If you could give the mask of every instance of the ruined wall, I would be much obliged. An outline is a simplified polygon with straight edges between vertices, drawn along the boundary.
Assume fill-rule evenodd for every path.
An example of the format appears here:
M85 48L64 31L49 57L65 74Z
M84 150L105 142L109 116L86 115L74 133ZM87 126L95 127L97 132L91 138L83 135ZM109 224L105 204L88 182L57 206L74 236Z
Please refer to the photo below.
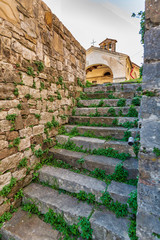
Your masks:
M144 65L143 80L144 84L143 88L147 96L143 96L142 100L141 111L142 122L141 139L141 151L139 157L139 169L140 175L138 187L138 204L137 227L137 234L140 240L144 240L159 239L160 235L160 166L160 69L160 41L159 43L160 35L160 2L156 0L146 0L146 28L144 50Z
M38 0L0 0L0 215L11 207L10 205L15 203L14 194L30 182L32 178L33 169L40 160L33 153L35 150L47 148L51 146L50 140L57 134L56 121L58 121L60 125L68 122L68 117L71 113L74 103L74 99L82 89L78 84L77 77L84 83L85 76L85 51L66 28L42 1ZM10 184L8 189L12 189L11 192L4 187Z

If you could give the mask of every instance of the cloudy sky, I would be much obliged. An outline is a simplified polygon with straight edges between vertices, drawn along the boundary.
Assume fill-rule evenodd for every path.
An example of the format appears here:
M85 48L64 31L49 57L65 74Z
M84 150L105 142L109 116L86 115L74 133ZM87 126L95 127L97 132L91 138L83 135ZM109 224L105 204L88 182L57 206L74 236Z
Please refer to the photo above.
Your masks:
M139 20L135 18L131 18L132 13L135 12L136 13L144 9L144 0L43 0L51 9L53 13L57 15L57 16L63 23L71 32L74 36L81 44L85 49L89 48L93 39L96 41L95 46L96 46L106 38L110 38L117 39L117 51L130 55L132 61L140 65L142 64L143 60L143 47L140 42L140 35L138 34L140 27Z

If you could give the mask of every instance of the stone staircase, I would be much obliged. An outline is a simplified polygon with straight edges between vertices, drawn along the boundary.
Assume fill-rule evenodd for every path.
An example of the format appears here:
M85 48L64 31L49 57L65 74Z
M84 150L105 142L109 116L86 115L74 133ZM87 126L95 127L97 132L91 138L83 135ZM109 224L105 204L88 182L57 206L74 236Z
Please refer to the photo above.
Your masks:
M49 150L49 156L53 159L48 165L44 165L39 171L39 179L36 183L32 183L24 189L23 204L34 203L42 214L46 214L51 208L55 213L62 214L66 222L71 225L79 223L79 217L89 219L93 231L92 235L92 239L99 240L117 240L121 239L126 240L130 239L128 232L130 223L131 210L128 205L128 215L122 217L117 217L117 214L102 203L102 198L105 191L112 198L113 202L126 205L130 194L136 190L136 181L138 174L138 162L133 147L128 145L127 136L137 137L139 132L137 128L137 123L138 115L135 116L135 110L139 112L139 106L131 107L133 97L140 95L141 86L136 84L115 84L107 86L98 86L86 88L78 101L78 106L73 112L73 116L70 117L69 124L61 128L60 134L56 136L57 146ZM18 240L26 240L31 239L38 240L58 240L62 236L60 232L52 229L50 225L44 222L34 214L30 219L27 214L20 209L10 221L4 224L1 231L3 240L15 239ZM121 166L127 174L125 181L119 181L118 178L109 178L114 176L117 166ZM78 194L84 192L95 197L94 201L96 204L87 201L83 201L77 198ZM118 106L119 98L126 98L124 106ZM81 237L75 238L63 238L66 239L90 239ZM131 128L128 131L127 125ZM99 171L99 175L95 174Z

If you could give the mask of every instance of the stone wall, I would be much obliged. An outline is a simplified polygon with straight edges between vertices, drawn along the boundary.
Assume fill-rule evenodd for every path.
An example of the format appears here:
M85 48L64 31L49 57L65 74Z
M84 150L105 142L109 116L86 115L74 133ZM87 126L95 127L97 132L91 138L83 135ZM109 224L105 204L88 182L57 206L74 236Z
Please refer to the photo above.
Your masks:
M34 167L40 160L32 153L37 150L44 149L52 146L49 140L53 139L57 133L56 120L60 125L68 122L68 117L71 113L75 103L75 99L79 94L78 92L82 90L80 82L84 83L85 79L85 51L66 28L42 1L38 0L0 0L0 174L0 215L9 209L11 204L16 205L14 197L15 193L25 186L31 181ZM9 185L10 192L4 187Z
M160 70L160 41L159 43L160 35L160 2L156 0L146 0L146 28L144 50L144 65L143 80L144 84L143 88L147 95L153 95L151 96L143 96L142 100L141 113L142 120L141 141L141 149L139 157L139 171L140 175L138 187L138 204L137 227L137 234L140 240L144 240L159 239L160 235L160 157L153 152L155 148L160 149Z

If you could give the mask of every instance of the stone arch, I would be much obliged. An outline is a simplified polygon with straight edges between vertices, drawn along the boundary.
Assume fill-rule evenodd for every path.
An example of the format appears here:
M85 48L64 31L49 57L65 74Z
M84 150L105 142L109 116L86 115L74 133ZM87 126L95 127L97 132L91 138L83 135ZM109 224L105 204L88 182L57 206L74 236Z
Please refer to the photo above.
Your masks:
M87 50L86 64L86 68L87 70L90 66L99 65L103 65L107 66L111 69L113 76L112 82L118 82L125 81L126 79L126 58L127 56L123 54L108 52L110 51L105 51L102 49L94 47L91 47L91 48Z
M100 84L113 82L113 73L110 67L106 65L102 64L96 64L94 65L88 66L86 70L86 80L95 84Z

